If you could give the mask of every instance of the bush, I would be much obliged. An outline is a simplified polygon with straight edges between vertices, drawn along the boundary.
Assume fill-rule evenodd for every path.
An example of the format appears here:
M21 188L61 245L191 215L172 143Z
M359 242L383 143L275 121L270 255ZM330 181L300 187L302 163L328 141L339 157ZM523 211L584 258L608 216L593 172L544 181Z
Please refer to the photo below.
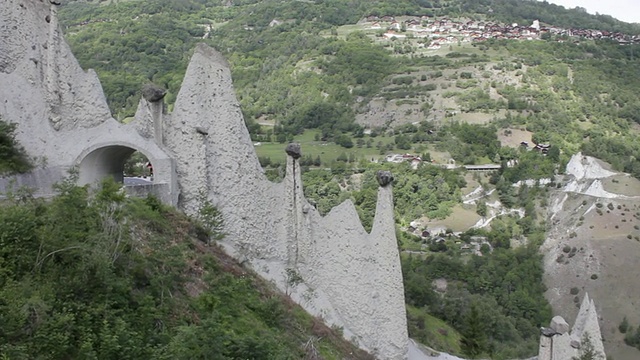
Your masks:
M354 145L352 140L348 135L342 134L338 136L334 140L336 144L341 146L345 148L352 148Z
M620 332L624 334L625 333L629 330L629 325L628 320L625 315L622 321L619 325L618 328Z
M570 290L570 294L573 295L577 295L579 292L580 291L579 288L575 287L572 287Z
M592 274L590 278L593 280L594 280L598 279L598 275L596 274Z
M32 169L33 166L30 161L25 150L19 145L15 139L15 135L16 125L4 122L0 116L0 174L24 173Z

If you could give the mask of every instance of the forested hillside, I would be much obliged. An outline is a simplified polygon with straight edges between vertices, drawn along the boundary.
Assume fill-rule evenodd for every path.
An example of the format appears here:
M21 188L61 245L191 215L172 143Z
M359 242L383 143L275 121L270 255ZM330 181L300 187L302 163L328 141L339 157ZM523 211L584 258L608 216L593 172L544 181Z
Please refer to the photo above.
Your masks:
M196 42L205 41L223 52L232 65L234 82L252 136L258 141L288 141L304 130L318 128L321 140L335 141L348 149L352 146L342 135L357 138L368 125L355 119L366 110L368 102L382 96L388 103L416 105L401 111L414 114L411 121L443 122L437 111L490 114L499 128L519 126L535 133L537 142L551 142L570 154L583 147L586 152L612 162L619 168L640 175L637 162L640 152L633 129L638 120L638 67L638 46L619 46L613 42L563 37L531 42L493 40L483 43L451 45L449 50L432 54L417 51L416 44L407 39L381 43L380 32L342 26L356 23L368 15L425 15L530 22L535 19L560 27L574 27L640 33L638 26L619 22L606 16L592 16L576 10L566 10L550 4L501 0L473 2L403 1L390 4L384 1L260 2L247 1L222 4L216 1L120 1L110 4L70 2L61 8L61 19L68 40L83 66L98 71L114 115L121 120L134 114L142 83L153 82L168 89L167 101L171 104L175 99L191 50ZM416 149L420 143L395 140L399 149ZM469 162L463 154L451 154L456 161ZM448 120L457 121L462 117L454 116ZM393 128L383 127L381 133Z

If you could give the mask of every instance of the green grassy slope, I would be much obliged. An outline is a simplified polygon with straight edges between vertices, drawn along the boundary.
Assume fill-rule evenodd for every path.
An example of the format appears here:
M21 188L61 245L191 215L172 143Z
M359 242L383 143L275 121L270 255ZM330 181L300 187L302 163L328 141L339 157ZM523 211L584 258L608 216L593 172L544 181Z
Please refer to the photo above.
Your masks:
M358 350L318 319L311 317L284 295L227 256L214 244L206 245L207 229L173 210L164 207L155 199L126 199L114 183L106 183L98 193L92 194L69 183L59 185L60 195L48 202L27 198L15 198L0 204L0 323L0 356L9 359L300 359L373 359L369 355Z

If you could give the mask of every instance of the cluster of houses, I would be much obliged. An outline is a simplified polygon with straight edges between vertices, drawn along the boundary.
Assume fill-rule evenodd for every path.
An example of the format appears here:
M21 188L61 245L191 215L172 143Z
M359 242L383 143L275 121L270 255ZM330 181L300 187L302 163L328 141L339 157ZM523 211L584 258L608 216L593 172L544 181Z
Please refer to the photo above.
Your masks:
M471 236L467 242L462 241L457 234L447 231L446 227L440 226L420 229L419 225L415 222L412 222L406 229L405 231L421 238L423 243L421 247L422 250L437 249L445 250L447 248L446 244L457 246L462 252L482 256L482 246L486 244L485 248L493 252L493 248L486 236Z
M552 145L548 144L541 143L539 144L534 144L533 148L531 150L540 152L545 155L547 155ZM529 143L526 141L521 141L520 146L524 148L529 149Z
M451 170L456 169L462 167L468 171L496 171L500 169L501 165L499 164L467 165L457 166L454 160L450 160L449 164L438 164L433 160L430 162L434 165L440 166ZM417 169L418 165L423 161L420 156L415 155L407 153L405 154L390 154L385 157L385 162L399 163L408 162L414 170Z
M410 36L414 38L427 38L431 40L426 49L438 49L444 45L462 42L480 42L491 39L532 40L540 38L542 34L546 33L591 39L611 39L623 44L640 43L640 36L596 30L576 29L566 29L541 25L537 19L530 25L504 24L488 21L456 20L445 17L439 18L433 18L426 16L410 18L401 22L390 16L379 17L375 16L368 16L367 21L371 30L385 30L383 37L387 39L402 39Z
M406 153L408 154L391 154L386 156L385 159L386 162L401 163L406 162L410 163L410 164L413 169L417 169L417 167L422 161L421 157Z

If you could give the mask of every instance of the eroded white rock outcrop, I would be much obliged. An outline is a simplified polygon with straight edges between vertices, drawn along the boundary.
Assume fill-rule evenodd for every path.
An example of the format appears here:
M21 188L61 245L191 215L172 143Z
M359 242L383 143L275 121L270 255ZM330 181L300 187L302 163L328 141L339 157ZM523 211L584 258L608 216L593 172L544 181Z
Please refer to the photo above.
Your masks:
M345 336L382 359L403 359L407 356L408 340L403 287L393 216L392 185L384 181L379 189L376 213L371 234L365 231L351 201L341 204L324 217L304 198L299 163L294 157L288 156L285 180L273 184L263 175L232 86L229 66L220 54L206 45L198 45L189 65L172 114L167 114L160 99L141 99L134 121L126 126L111 118L101 86L94 72L82 70L63 39L58 26L56 5L41 0L2 0L0 4L0 115L6 121L17 124L17 139L34 158L42 159L39 167L31 173L13 177L14 183L38 189L37 195L51 195L51 184L62 179L70 168L78 167L80 184L92 184L109 175L122 180L124 160L135 150L141 151L152 162L154 170L153 190L165 202L176 205L189 214L196 214L204 199L212 201L224 214L226 238L222 244L234 256L274 283L310 312L330 324L343 327ZM6 191L10 179L0 179L0 192Z
M578 314L576 318L572 329L569 332L569 326L563 318L559 316L554 317L549 328L543 329L539 349L538 360L569 359L579 358L590 347L596 360L605 360L606 358L597 312L594 301L586 293ZM586 340L591 344L585 344Z
M402 278L393 217L393 203L391 186L380 187L376 215L371 233L367 233L362 226L354 206L350 201L341 204L324 217L304 198L299 162L292 156L287 157L286 176L281 183L271 183L264 176L232 88L229 67L219 54L205 45L199 45L189 66L170 121L165 126L165 144L175 156L181 195L180 205L188 212L197 210L199 193L206 191L208 197L224 214L226 237L224 244L228 251L274 282L310 312L321 317L328 323L343 327L345 335L383 359L401 359L405 357L408 344ZM207 131L194 131L197 126Z
M0 192L8 191L10 187L27 186L36 189L36 195L47 196L53 193L51 186L65 177L71 168L78 168L80 182L84 184L94 183L107 174L121 180L124 160L135 150L143 152L153 163L156 170L155 193L167 203L177 202L177 186L175 182L174 160L155 141L141 137L131 126L123 125L111 117L102 88L95 72L82 70L62 36L57 21L57 6L48 1L36 0L3 0L0 4L0 116L4 121L17 124L16 138L38 165L32 173L0 180Z

